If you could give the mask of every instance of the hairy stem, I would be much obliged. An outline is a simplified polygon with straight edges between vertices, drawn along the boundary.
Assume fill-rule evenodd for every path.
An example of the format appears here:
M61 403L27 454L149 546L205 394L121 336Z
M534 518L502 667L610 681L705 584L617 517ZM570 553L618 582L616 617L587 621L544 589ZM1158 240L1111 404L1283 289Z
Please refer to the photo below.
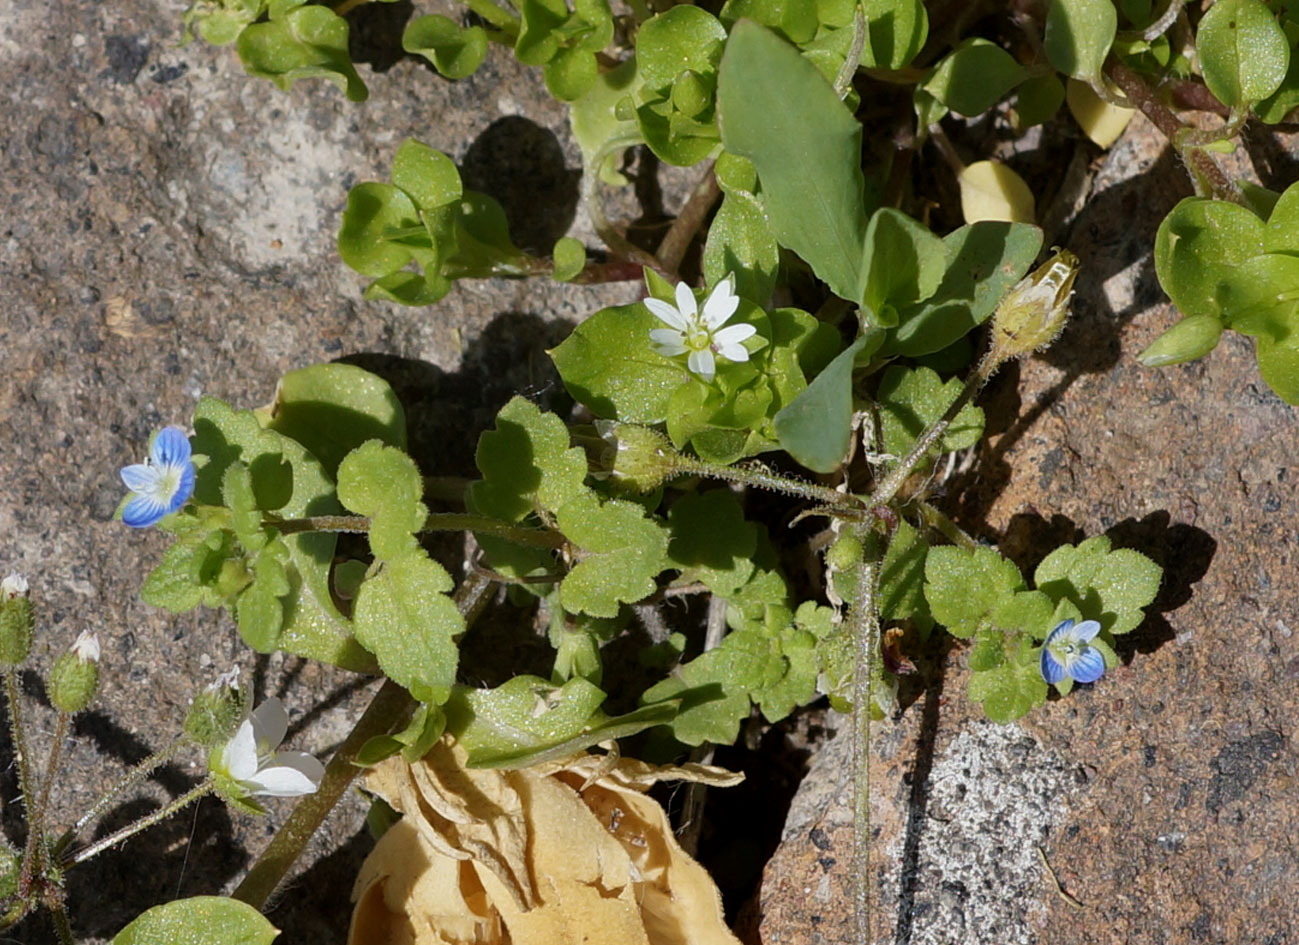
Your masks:
M852 765L854 800L854 840L852 874L852 898L857 940L865 945L870 944L870 846L871 842L869 748L873 698L872 685L879 645L879 619L876 611L879 565L884 549L877 535L867 534L863 536L867 551L858 569L856 599L849 616L849 629L854 644Z
M675 471L682 474L693 474L734 482L809 499L831 507L861 509L865 507L859 497L798 479L779 475L758 464L731 466L714 465L679 454L673 457Z
M153 813L108 835L68 856L63 857L58 866L66 869L86 861L169 817L213 790L213 780L209 777L192 789Z
M471 531L498 537L525 546L556 549L564 545L563 537L550 531L516 526L485 516L463 513L431 513L425 523L422 531ZM328 515L286 520L271 520L266 523L284 535L310 532L367 533L370 528L370 519L363 516Z
M929 503L923 501L918 504L918 508L925 524L941 534L958 547L968 551L973 551L978 547L978 543L943 512Z

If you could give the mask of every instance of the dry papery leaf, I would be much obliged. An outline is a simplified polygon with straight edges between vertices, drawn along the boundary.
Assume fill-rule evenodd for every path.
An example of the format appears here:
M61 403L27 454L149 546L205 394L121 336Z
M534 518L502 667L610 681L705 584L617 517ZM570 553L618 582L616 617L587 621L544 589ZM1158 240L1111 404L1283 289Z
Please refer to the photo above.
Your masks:
M708 873L679 847L664 810L643 792L659 780L690 780L720 787L738 783L743 775L704 765L655 767L636 760L587 755L513 771L465 768L465 752L446 738L414 765L394 756L368 771L366 787L404 815L380 840L363 865L352 894L356 901L348 945L740 945L724 923L719 892Z

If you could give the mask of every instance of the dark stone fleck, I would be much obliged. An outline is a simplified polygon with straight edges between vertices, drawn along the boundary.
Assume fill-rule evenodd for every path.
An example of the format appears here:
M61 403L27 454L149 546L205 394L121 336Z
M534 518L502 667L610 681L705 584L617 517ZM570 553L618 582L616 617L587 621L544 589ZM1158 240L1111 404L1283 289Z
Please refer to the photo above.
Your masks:
M130 84L145 65L150 49L150 45L136 36L112 35L105 40L106 53L109 61L108 77L118 84Z
M1216 772L1211 779L1205 805L1210 812L1217 813L1225 804L1241 799L1269 764L1279 759L1284 742L1283 736L1277 732L1267 731L1228 743L1210 762L1209 766Z
M832 848L832 842L823 830L819 827L813 827L809 833L809 839L816 848L824 851Z

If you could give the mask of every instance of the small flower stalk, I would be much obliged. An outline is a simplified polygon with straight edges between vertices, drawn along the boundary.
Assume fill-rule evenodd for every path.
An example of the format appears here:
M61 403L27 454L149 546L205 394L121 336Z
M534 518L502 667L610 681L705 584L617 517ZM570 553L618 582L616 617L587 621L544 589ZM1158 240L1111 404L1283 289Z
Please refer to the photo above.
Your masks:
M744 323L723 327L738 309L740 300L734 291L734 278L729 275L716 284L705 300L701 311L689 285L682 281L675 289L676 305L648 297L644 303L651 313L670 327L651 330L650 335L656 352L668 358L687 354L687 368L706 382L711 382L715 376L718 357L736 363L748 361L749 353L742 343L757 333L755 326Z
M148 459L145 463L126 466L120 470L120 477L130 491L121 508L121 520L132 528L144 528L156 524L166 516L181 509L194 493L196 471L192 459L192 450L187 436L179 427L169 426L158 432L152 442Z
M21 575L14 573L0 581L0 668L14 668L24 663L30 654L33 637L33 620L28 581Z
M49 693L50 701L58 711L71 715L85 710L96 695L99 678L100 643L97 635L90 631L83 631L69 650L59 657L52 670L49 681Z
M1068 680L1078 683L1094 683L1105 673L1105 661L1101 650L1090 644L1102 627L1096 620L1088 620L1077 623L1071 619L1066 619L1056 626L1048 636L1043 646L1041 657L1041 673L1047 683L1058 686Z
M1001 302L992 320L992 361L997 364L1041 350L1055 341L1067 323L1071 294L1079 269L1078 259L1072 252L1062 249L1014 287Z
M229 739L213 748L208 759L216 792L233 805L249 812L266 813L263 807L251 798L257 796L295 797L315 793L325 773L324 765L312 755L296 751L279 751L278 747L287 733L288 715L279 699L271 697L259 706L241 722Z

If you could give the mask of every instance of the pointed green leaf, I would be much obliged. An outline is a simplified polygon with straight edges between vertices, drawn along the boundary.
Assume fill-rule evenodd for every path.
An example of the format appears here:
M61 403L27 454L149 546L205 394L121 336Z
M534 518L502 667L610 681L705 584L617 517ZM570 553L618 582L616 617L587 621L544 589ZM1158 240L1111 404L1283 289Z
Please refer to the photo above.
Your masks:
M1247 105L1270 96L1280 86L1286 75L1291 54L1290 43L1268 6L1260 0L1217 0L1201 18L1196 32L1196 48L1206 85L1218 100L1231 107Z
M782 448L803 465L817 472L828 473L835 470L846 454L851 433L852 411L852 376L855 355L867 345L866 337L859 337L824 369L793 402L775 415L774 426Z
M923 90L951 110L966 117L974 117L989 109L1027 77L1027 73L1010 54L988 40L976 37L964 40L940 61L929 80L924 84Z
M1045 28L1044 47L1048 60L1061 73L1083 81L1099 79L1101 70L1117 32L1117 13L1112 0L1050 0Z

